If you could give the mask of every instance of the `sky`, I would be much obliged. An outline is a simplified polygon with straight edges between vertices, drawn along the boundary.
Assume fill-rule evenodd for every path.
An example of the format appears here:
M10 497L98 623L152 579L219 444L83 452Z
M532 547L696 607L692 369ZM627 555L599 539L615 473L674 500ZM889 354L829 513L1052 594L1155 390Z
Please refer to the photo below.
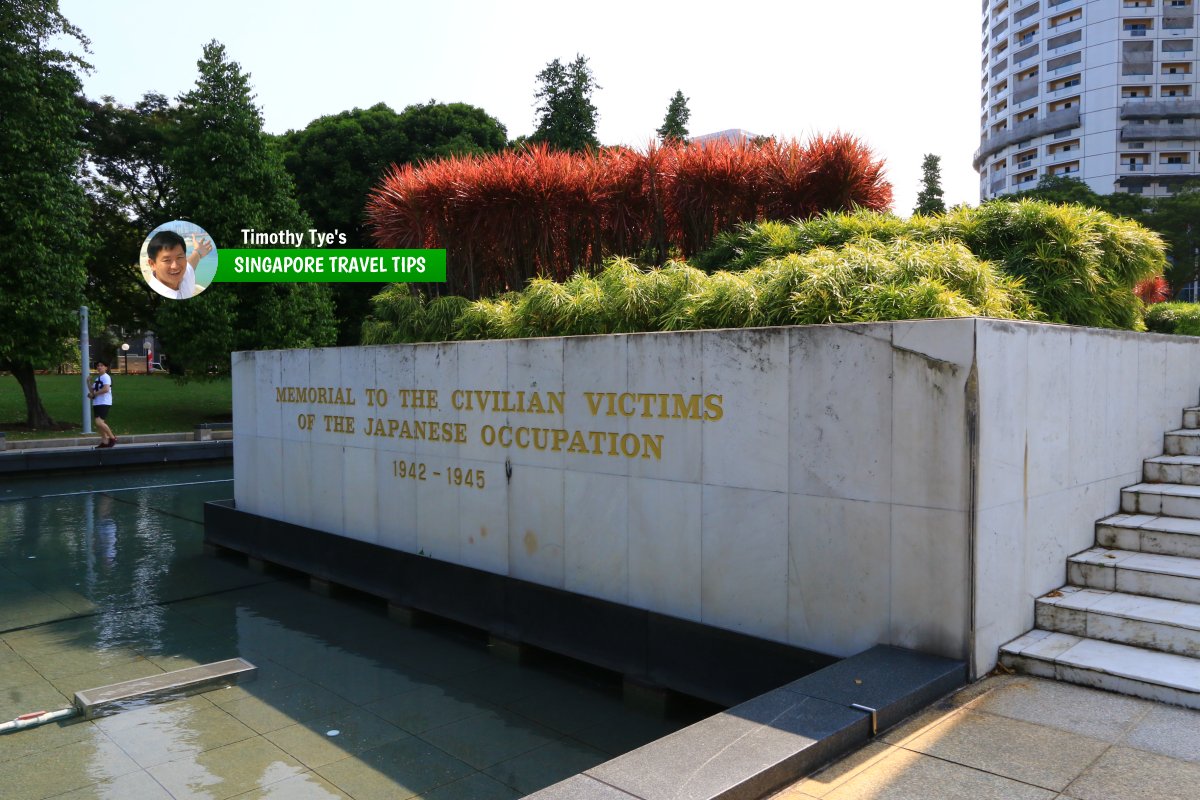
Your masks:
M602 3L526 2L363 0L329 2L258 0L165 1L159 0L60 0L61 11L91 42L83 90L91 97L111 96L127 106L151 90L175 99L194 85L202 44L216 38L250 76L268 133L301 128L318 117L382 102L396 110L431 100L474 104L503 122L510 138L534 131L536 75L550 60L586 55L600 89L592 98L599 111L598 137L603 144L646 145L653 136L676 89L688 97L692 136L738 127L756 134L802 139L839 130L857 135L885 160L895 191L894 211L907 217L915 203L925 153L940 155L946 203L978 203L978 177L970 162L979 137L980 13L978 4L959 0L925 0L918 5L889 0L691 3L613 0Z

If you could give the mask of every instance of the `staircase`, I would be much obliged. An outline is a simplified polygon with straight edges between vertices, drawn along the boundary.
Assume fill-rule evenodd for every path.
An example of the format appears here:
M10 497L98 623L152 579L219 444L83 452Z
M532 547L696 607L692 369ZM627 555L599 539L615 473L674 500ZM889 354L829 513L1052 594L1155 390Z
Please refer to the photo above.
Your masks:
M1036 601L1036 629L1001 647L1000 662L1021 672L1200 709L1200 409L1184 409L1184 428L1165 434L1165 455L1144 461L1143 482L1121 490L1121 512L1096 523L1096 546L1068 559L1068 584Z

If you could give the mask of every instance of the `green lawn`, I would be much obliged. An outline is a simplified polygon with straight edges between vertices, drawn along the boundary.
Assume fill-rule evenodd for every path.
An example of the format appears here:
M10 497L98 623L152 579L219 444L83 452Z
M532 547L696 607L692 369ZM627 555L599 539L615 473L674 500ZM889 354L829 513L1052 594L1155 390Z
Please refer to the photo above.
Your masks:
M227 378L211 381L192 381L181 385L165 374L129 375L113 374L114 405L108 420L116 435L179 432L191 432L194 425L204 422L229 422L232 414L231 381ZM24 427L26 412L23 394L15 378L8 374L0 374L0 429L11 439L48 438L74 435L81 431L81 381L79 375L38 375L37 383L42 402L56 422L68 424L70 428L60 431L31 432Z

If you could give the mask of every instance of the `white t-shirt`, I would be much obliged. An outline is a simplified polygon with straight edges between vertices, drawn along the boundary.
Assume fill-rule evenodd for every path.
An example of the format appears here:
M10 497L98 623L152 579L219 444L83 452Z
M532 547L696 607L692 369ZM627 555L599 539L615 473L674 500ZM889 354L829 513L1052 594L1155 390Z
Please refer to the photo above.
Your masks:
M189 299L195 294L196 282L196 276L193 268L189 263L178 289L172 289L157 279L152 271L148 278L148 283L153 290L162 296L172 299Z
M109 391L96 395L92 400L92 405L113 405L111 386L112 382L110 375L106 373L98 376L92 383L93 391L97 390L97 384L103 387L109 387Z

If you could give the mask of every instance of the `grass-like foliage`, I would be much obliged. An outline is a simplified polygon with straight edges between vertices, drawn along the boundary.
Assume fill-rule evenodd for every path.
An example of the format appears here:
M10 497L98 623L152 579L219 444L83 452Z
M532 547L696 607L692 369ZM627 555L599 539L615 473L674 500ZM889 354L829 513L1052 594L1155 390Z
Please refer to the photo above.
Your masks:
M841 133L816 137L803 144L793 141L684 143L675 140L640 151L617 146L573 154L537 145L495 154L453 157L393 168L372 192L365 211L375 239L383 247L434 247L447 249L448 291L473 298L522 286L535 277L566 281L576 271L593 272L610 257L649 255L655 264L663 264L674 251L690 258L708 248L719 232L741 222L775 218L807 218L826 211L889 208L893 194L881 161L857 138Z
M563 282L535 278L524 290L473 302L445 297L429 302L396 284L374 298L374 314L364 327L363 342L369 344L457 339L476 339L976 316L1131 329L1141 329L1143 304L1133 290L1142 281L1161 273L1165 262L1158 236L1137 224L1097 210L1027 201L999 202L906 221L887 214L862 212L822 215L806 222L746 224L718 237L713 248L695 260L704 270L674 260L660 268L642 269L623 257L610 259L595 277L579 272Z
M1151 305L1147 310L1145 316L1145 323L1148 330L1163 333L1196 336L1200 336L1200 304L1189 302L1164 302Z

